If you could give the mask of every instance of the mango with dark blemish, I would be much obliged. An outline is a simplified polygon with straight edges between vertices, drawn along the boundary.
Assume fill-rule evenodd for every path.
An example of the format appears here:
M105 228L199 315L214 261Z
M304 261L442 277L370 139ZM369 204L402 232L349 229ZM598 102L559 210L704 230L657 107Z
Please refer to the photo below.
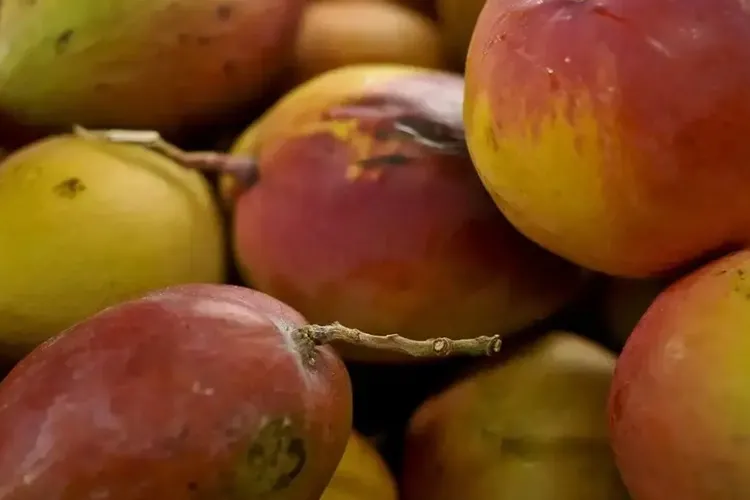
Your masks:
M619 476L609 442L606 413L607 398L615 364L615 354L584 338L567 332L554 331L549 333L502 360L492 361L439 394L428 399L413 415L406 433L402 482L402 500L627 500L629 496Z
M662 500L669 497L684 500L731 500L750 497L750 389L750 257L750 250L742 250L714 261L675 282L657 297L630 335L618 360L611 391L609 408L612 442L618 466L634 500Z
M649 277L691 262L711 252L750 243L750 167L750 7L741 0L488 0L479 18L468 55L465 118L469 146L478 171L500 209L520 231L549 250L583 266L622 277Z
M168 131L212 119L260 96L292 56L295 35L305 0L225 0L210 2L199 0L76 0L70 3L51 0L3 0L0 5L0 109L25 123L66 126L73 123L94 127L151 128Z
M242 191L225 178L224 193L234 203L233 230L235 256L247 283L286 302L317 324L338 321L375 335L397 333L415 339L438 337L465 338L481 335L510 334L550 315L575 295L585 276L578 268L550 254L520 235L501 215L479 181L465 148L461 118L463 79L457 74L399 65L358 65L328 72L291 91L235 142L233 153L256 156L260 173L256 184ZM397 359L388 355L341 346L341 352L350 359Z
M199 284L166 288L104 310L73 327L24 358L0 384L0 499L5 500L75 500L105 498L109 500L319 500L344 452L351 429L351 386L345 367L330 347L313 347L294 334L306 322L299 313L275 299L246 288L223 285Z
M218 207L208 184L203 177L143 148L89 141L70 136L55 136L20 149L0 163L0 351L12 357L19 357L53 335L103 308L153 289L188 282L222 282L225 277L225 240Z

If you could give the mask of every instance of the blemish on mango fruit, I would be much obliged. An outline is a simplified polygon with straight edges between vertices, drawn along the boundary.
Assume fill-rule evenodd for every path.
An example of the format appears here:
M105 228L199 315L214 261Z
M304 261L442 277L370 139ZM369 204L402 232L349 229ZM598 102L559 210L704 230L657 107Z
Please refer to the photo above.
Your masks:
M61 197L71 199L75 198L80 193L86 190L86 187L80 179L76 178L69 178L56 185L53 189L54 193Z
M271 492L287 488L303 470L307 459L307 448L304 440L296 430L291 420L287 417L283 417L265 421L261 426L256 436L246 449L244 456L238 463L236 471L236 483L237 490L253 498Z

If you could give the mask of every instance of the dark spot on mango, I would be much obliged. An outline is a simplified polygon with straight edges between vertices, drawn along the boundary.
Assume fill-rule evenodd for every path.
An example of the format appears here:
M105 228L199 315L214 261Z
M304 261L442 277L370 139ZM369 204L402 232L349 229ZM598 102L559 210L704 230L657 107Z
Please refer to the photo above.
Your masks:
M497 141L493 127L489 124L484 131L485 140L487 144L493 151L497 151L499 149L499 145Z
M390 139L394 137L394 135L401 135L394 131L389 128L383 127L379 127L374 130L374 137L376 140L383 141Z
M257 434L246 449L243 459L238 463L235 482L235 490L251 498L289 487L293 481L303 471L307 458L305 442L297 433L296 429L289 418L278 418L267 422L260 428Z
M81 192L85 191L86 187L79 178L69 178L59 183L53 188L53 192L59 196L69 199L73 199Z
M36 5L36 0L23 0L22 3L23 6L28 7L32 7ZM0 4L2 3L1 1Z
M211 37L205 36L201 35L203 36L200 36L196 37L196 41L198 45L205 46L210 44L212 40Z
M220 4L216 9L216 15L219 20L224 21L228 20L232 17L233 13L233 9L231 5L225 4Z
M55 41L55 50L57 54L62 54L67 49L74 34L74 30L70 29L59 34Z
M194 492L198 490L198 484L195 482L192 481L187 483L187 489L192 492Z
M397 130L407 133L417 139L419 139L440 148L447 146L452 147L458 142L463 142L464 138L464 131L434 120L429 117L413 115L402 117L396 120L394 124Z
M414 158L402 154L396 153L394 154L384 155L367 158L359 161L358 164L365 168L372 168L380 166L399 166L406 165L412 162Z
M275 484L273 489L276 490L287 488L291 483L302 471L306 462L306 451L304 441L299 438L294 438L289 444L287 451L288 455L294 458L295 467L286 474L281 476Z

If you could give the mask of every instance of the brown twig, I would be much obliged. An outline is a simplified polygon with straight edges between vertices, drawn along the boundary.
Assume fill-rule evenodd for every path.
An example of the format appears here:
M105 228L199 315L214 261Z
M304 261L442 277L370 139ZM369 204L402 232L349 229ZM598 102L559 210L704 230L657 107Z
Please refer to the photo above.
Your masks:
M104 141L113 143L137 145L150 149L186 167L204 172L225 174L233 177L244 186L250 187L258 181L259 175L259 168L254 158L208 151L187 152L163 139L158 131L148 130L132 130L114 129L90 130L76 124L73 128L74 134L84 139Z
M347 327L336 322L329 325L306 325L295 330L295 337L305 350L333 342L343 342L372 349L389 351L421 358L459 356L490 356L499 352L502 344L500 336L483 336L465 339L436 338L424 340L413 340L394 334L381 336L368 334L357 329ZM309 361L313 362L312 351Z

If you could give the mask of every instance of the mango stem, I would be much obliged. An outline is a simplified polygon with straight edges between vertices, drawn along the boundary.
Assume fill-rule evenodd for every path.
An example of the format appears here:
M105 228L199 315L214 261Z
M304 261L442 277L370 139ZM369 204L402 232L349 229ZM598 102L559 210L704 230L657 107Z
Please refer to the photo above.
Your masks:
M98 140L112 143L138 145L152 150L185 167L207 173L217 173L231 176L244 186L249 187L255 184L259 178L259 168L256 160L251 157L207 151L188 152L170 143L162 138L159 132L151 130L135 130L113 129L90 130L76 124L72 129L76 136L89 140Z
M502 340L499 335L491 336L482 336L465 339L435 338L424 340L412 340L396 334L380 335L373 335L335 322L329 325L305 325L295 330L294 335L303 346L317 346L337 342L357 345L376 350L382 350L404 354L414 357L427 358L458 356L491 356L501 351Z

